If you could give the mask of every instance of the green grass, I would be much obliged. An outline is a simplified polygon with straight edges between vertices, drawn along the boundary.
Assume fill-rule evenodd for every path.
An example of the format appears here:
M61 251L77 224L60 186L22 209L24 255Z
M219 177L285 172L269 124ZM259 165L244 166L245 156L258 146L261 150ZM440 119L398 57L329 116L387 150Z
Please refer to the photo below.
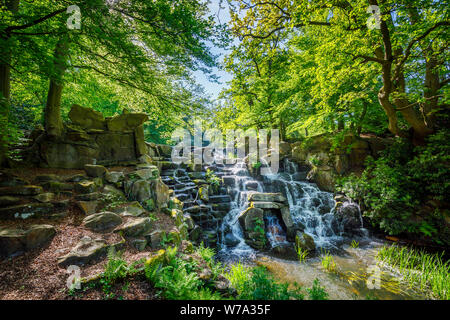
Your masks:
M297 250L298 259L300 263L301 263L305 262L309 253L309 252L307 249L303 249L299 247Z
M337 266L334 259L329 253L325 253L321 258L321 264L323 268L329 272L336 272L337 270Z
M443 262L443 254L430 254L420 250L392 245L394 246L383 246L376 255L378 260L389 265L399 272L412 288L417 289L428 294L432 297L437 299L446 300L450 300L450 280L449 276L450 266L450 261Z
M355 249L359 247L359 242L358 242L354 240L352 240L351 245L351 247Z

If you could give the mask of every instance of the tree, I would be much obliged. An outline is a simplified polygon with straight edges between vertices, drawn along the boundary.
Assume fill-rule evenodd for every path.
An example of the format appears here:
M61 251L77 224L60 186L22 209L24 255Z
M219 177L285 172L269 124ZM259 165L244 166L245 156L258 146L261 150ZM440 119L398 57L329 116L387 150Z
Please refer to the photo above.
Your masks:
M434 1L421 0L411 1L379 1L375 0L365 1L319 1L256 0L252 1L231 1L247 14L234 22L234 28L242 39L251 38L263 41L282 31L291 31L306 32L312 29L318 30L323 36L317 46L345 54L351 58L346 65L342 65L343 71L349 75L361 71L360 64L376 65L377 71L373 80L382 79L377 94L379 103L387 116L389 130L396 135L410 137L418 144L434 130L434 118L445 101L442 97L442 90L448 83L448 37L444 29L449 26L448 15L448 8L445 4ZM366 20L371 16L367 12L369 4L380 7L380 29L368 29ZM413 133L412 137L406 129L399 127L399 118L404 119Z

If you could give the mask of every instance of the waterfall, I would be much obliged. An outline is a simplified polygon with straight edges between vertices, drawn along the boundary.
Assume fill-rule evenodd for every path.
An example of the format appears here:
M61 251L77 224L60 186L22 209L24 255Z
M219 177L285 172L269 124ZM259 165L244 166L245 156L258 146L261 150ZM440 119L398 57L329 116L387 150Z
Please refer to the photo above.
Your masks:
M285 158L283 161L284 172L272 175L265 176L264 186L271 192L280 192L286 196L294 223L304 226L304 232L313 237L317 248L335 248L337 243L342 242L342 227L335 221L333 211L334 213L335 202L331 193L322 191L314 184L304 181L298 180L306 177L306 172L299 171L298 165Z

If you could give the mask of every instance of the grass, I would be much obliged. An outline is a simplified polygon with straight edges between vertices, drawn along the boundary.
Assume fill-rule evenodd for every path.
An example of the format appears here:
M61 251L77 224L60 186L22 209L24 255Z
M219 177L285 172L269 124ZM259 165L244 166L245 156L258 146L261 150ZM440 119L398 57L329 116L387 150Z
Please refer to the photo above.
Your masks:
M325 253L321 258L321 264L323 268L329 272L336 272L337 270L337 266L335 262L333 257L328 253Z
M309 252L307 249L303 249L299 247L298 249L297 247L297 253L300 264L301 263L305 262L309 253Z
M352 240L351 245L351 247L355 249L359 247L359 242L358 242L354 240Z
M411 288L418 289L436 299L446 300L450 300L450 278L449 280L450 265L450 261L443 262L443 254L430 254L421 250L393 245L394 246L385 246L381 248L377 254L377 260L390 266L396 270L402 275L404 280L408 282Z

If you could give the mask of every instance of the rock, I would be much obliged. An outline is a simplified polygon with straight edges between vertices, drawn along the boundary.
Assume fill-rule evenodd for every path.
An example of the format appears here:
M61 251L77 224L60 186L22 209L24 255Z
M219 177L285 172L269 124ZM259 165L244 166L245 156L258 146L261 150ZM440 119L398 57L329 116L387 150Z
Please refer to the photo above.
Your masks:
M34 199L42 203L45 203L50 202L54 199L55 195L54 193L43 193L34 197Z
M110 183L115 184L123 181L125 176L124 176L123 172L106 172L104 177L107 182Z
M187 240L183 240L182 239L180 248L182 252L187 253L189 254L194 252L194 248L193 243Z
M43 193L43 189L41 186L29 185L18 185L20 186L1 187L0 190L0 195L12 195L31 196L36 195L42 193Z
M166 157L171 157L172 149L173 148L169 145L158 144L156 146L160 155Z
M100 165L87 164L83 167L86 172L88 176L93 177L98 177L103 178L104 176L108 171L105 167Z
M96 239L94 240L89 237L83 237L78 243L67 255L63 256L58 259L58 265L61 267L72 265L83 265L97 259L106 253L108 246L105 240L101 239Z
M93 129L106 130L106 122L101 112L96 111L92 109L83 107L77 104L73 104L70 111L68 115L73 124L77 125L85 129Z
M205 282L209 281L212 277L213 276L212 271L208 268L204 268L198 275L199 279L205 281Z
M101 193L97 192L92 192L94 193L80 194L79 194L75 196L75 200L82 201L92 201L100 199Z
M133 183L131 190L131 198L136 200L140 202L144 202L152 197L152 192L149 181L144 180L138 180Z
M344 231L351 233L359 230L362 226L361 216L359 206L355 203L349 202L345 202L341 205L336 207L335 216L338 220L340 224L344 226Z
M95 213L90 215L86 217L83 221L84 226L95 231L100 231L113 228L121 224L123 219L118 215L114 213L110 212L101 212L99 213Z
M107 201L122 202L123 202L127 200L127 199L124 193L120 190L110 185L106 185L103 190L103 194L108 195L107 199L109 200Z
M225 237L225 244L230 247L233 247L240 243L239 239L236 238L232 233L228 233Z
M298 231L295 239L296 248L300 248L303 250L308 250L310 253L315 251L315 243L313 238L309 235L303 232Z
M236 180L235 176L223 176L222 179L223 179L223 183L228 186L233 187L235 186L235 180Z
M134 131L138 127L148 120L148 115L141 113L130 113L118 115L107 120L107 126L109 131L120 131L118 132L127 131Z
M195 225L193 229L189 232L189 239L192 241L196 242L201 238L203 230L202 229L202 228L197 225Z
M145 155L140 156L137 160L140 164L149 165L151 165L153 163L152 158L147 154L143 154Z
M287 202L287 199L280 193L266 193L254 192L256 193L251 193L247 196L249 201L268 202L278 202L283 203Z
M4 207L11 206L18 204L22 201L21 198L14 197L10 196L0 196L0 207Z
M87 176L86 176L83 174L76 174L74 175L73 175L69 177L64 181L69 182L80 182L84 180L87 180Z
M150 218L144 217L146 218L136 218L132 219L127 222L122 226L114 231L117 232L122 232L124 236L133 237L140 236L145 234L148 233L151 227L151 222Z
M0 256L8 257L13 254L29 250L36 248L46 243L53 238L56 232L55 228L50 225L33 225L27 230L0 228Z
M92 164L95 160L99 158L99 146L93 142L86 142L84 145L79 142L77 144L65 142L57 142L47 139L40 144L40 157L41 159L40 166L45 167L55 168L78 169L83 168L85 164Z
M189 214L184 214L183 217L184 221L187 225L187 227L189 231L193 229L195 226L194 220L192 218Z
M256 226L255 220L263 220L264 215L264 211L263 210L258 208L250 207L244 211L240 214L238 219L241 226L245 231L249 231L254 229Z
M63 191L69 191L73 190L73 185L67 183L56 181L50 181L42 183L43 188L47 191L57 193L59 193Z
M57 181L61 181L61 178L58 176L54 174L45 174L41 175L37 175L34 180L36 182L34 183L40 184L44 182Z
M153 166L149 167L151 168L138 170L128 174L127 177L131 179L132 180L139 180L137 179L146 180L150 180L155 179L159 177L159 171L157 167Z
M145 236L148 242L152 248L158 248L161 246L161 242L165 233L164 231L160 230L156 230Z
M4 172L0 172L0 187L14 187L28 184L28 182L23 179L8 173Z
M137 250L140 251L144 251L146 246L147 246L147 240L143 239L134 239L131 241L131 245Z
M53 205L50 203L29 203L27 204L17 205L12 207L0 208L0 219L12 219L16 218L26 219L30 217L39 217L45 215L47 215L53 211Z
M156 204L158 208L166 208L170 198L170 190L168 186L162 182L161 178L158 179L151 182L154 184L155 188L154 187L156 198Z
M85 194L92 193L98 190L99 188L99 187L94 181L84 180L86 181L82 181L75 184L75 191L79 193Z
M292 150L290 144L288 142L280 141L279 146L279 153L281 157L289 156L290 155Z
M137 126L134 130L135 143L136 151L136 155L139 157L148 155L147 154L147 150L148 152L147 146L145 142L145 137L143 124L139 126Z
M284 205L276 202L251 202L251 206L262 209L280 209L285 206Z
M76 204L85 215L90 215L96 213L99 206L99 202L97 201L77 201Z
M112 210L122 216L132 216L137 217L142 215L147 212L146 211L141 205L139 202L135 201L134 202L128 203L115 208Z

